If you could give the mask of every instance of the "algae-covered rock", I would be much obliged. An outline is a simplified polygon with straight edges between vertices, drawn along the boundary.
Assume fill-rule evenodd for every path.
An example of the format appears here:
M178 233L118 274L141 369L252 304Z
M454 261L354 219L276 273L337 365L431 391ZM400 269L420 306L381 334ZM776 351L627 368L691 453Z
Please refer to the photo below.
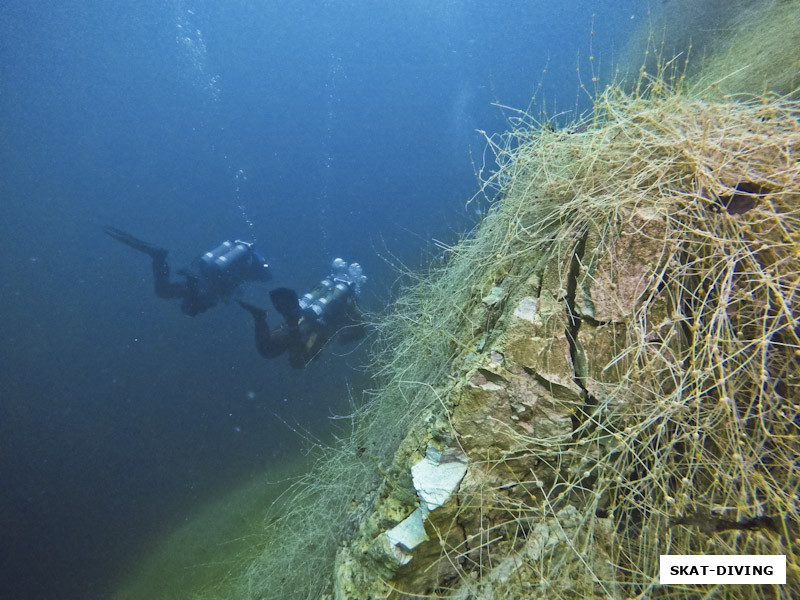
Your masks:
M800 144L793 108L770 107L770 136L762 135L764 107L673 98L651 103L608 97L607 118L580 135L541 131L540 145L520 149L508 159L514 164L538 161L542 168L519 171L530 179L556 171L570 174L532 198L533 183L510 188L496 214L521 224L517 239L493 239L498 216L477 233L474 253L455 258L454 271L488 279L462 282L483 293L464 294L463 326L448 329L452 341L447 383L438 389L430 417L409 431L394 466L410 473L430 459L422 444L465 457L459 479L431 512L415 475L404 479L405 492L383 493L337 560L337 599L443 597L484 600L506 598L624 598L647 593L658 576L658 558L668 543L671 553L789 553L791 543L780 531L798 531L796 458L800 450L800 397L788 382L798 381L800 346L793 301L800 274L797 246L800 235L800 166L779 161L775 150ZM484 260L481 243L496 257L515 256L502 270L474 268ZM374 517L392 512L398 520L389 522ZM615 173L616 180L600 176L600 168ZM750 594L731 588L734 599ZM699 143L718 135L712 147ZM402 498L403 509L388 511ZM755 183L740 184L744 174Z
M554 396L558 396L567 401L580 402L581 390L574 380L575 376L570 354L570 345L567 336L567 324L566 305L562 303L548 302L540 298L536 312L529 313L530 300L526 297L518 304L506 332L502 352L510 362L526 370L536 377Z
M569 505L551 517L543 518L533 527L521 547L501 559L481 577L462 581L452 599L457 600L468 600L475 597L487 600L524 600L557 596L566 598L623 597L614 586L604 586L601 582L610 580L609 553L601 550L588 555L581 555L575 552L575 543L583 547L591 536L594 547L606 548L612 543L613 535L611 524L607 519L597 520L591 530L587 529L585 520L577 509ZM541 564L545 561L579 574L569 585L556 585L541 576Z
M677 249L675 243L670 243L666 236L666 218L653 210L640 209L633 211L629 220L621 226L620 231L611 239L604 239L603 232L593 228L588 235L582 261L583 268L577 282L576 308L581 314L601 323L622 322L633 315L644 294L653 290L653 283L658 273L675 254Z
M496 307L500 305L504 298L504 292L503 288L495 286L491 288L490 294L483 298L483 303L487 306L491 308Z
M338 552L335 570L336 574L334 594L336 599L355 598L391 598L399 591L428 588L444 577L452 577L456 572L446 563L439 564L435 569L429 568L440 554L442 547L457 545L463 540L463 530L453 526L457 512L455 493L467 470L467 455L458 447L439 449L429 444L425 456L410 465L412 485L405 491L416 494L413 498L406 494L410 514L391 528L374 526L374 519L367 518L356 536ZM387 508L396 502L397 494L389 494L376 501L372 514L387 514Z

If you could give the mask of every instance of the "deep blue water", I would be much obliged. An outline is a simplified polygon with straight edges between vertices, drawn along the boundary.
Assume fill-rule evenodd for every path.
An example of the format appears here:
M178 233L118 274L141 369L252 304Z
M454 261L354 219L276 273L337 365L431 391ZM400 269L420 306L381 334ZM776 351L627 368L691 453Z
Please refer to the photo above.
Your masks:
M107 223L169 249L173 269L228 238L253 238L273 267L273 282L247 286L245 298L268 307L267 289L283 284L304 291L321 278L335 255L361 262L370 278L362 302L375 311L393 298L397 275L386 256L418 268L432 256L432 238L449 242L474 223L473 206L464 205L477 188L471 156L480 163L484 145L476 129L497 132L508 128L503 114L491 102L525 108L538 85L550 111L574 109L577 95L576 54L587 55L594 12L593 53L608 66L646 10L635 0L595 2L358 1L142 0L137 2L5 0L0 7L0 266L0 307L3 316L0 374L0 599L111 598L109 586L152 538L181 522L194 506L296 455L305 444L285 422L325 439L331 429L330 415L346 413L370 380L358 367L367 361L369 346L331 347L305 371L291 371L285 357L267 362L255 352L250 317L232 303L191 319L153 294L149 260L101 233Z

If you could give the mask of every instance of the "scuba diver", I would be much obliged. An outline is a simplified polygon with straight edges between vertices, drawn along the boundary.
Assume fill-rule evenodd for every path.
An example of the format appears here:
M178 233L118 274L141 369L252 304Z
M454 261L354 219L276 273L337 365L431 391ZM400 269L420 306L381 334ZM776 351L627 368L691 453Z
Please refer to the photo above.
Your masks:
M168 250L147 243L121 230L108 226L103 229L107 235L151 257L156 296L167 299L180 298L182 312L190 316L194 316L213 307L221 300L230 298L238 289L239 285L246 281L268 281L271 277L269 266L253 248L253 244L239 240L224 242L216 248L195 259L188 266L177 271L185 279L176 281L170 279L170 269L166 259Z
M267 321L265 310L239 300L236 301L253 316L255 327L255 340L258 351L265 358L274 358L287 352L290 366L299 369L318 356L320 350L334 335L339 334L338 339L344 343L363 337L363 323L356 305L356 299L367 279L359 263L348 263L338 257L333 262L333 271L309 292L299 298L294 290L287 288L278 288L270 292L270 299L275 309L284 318L284 323L272 331Z

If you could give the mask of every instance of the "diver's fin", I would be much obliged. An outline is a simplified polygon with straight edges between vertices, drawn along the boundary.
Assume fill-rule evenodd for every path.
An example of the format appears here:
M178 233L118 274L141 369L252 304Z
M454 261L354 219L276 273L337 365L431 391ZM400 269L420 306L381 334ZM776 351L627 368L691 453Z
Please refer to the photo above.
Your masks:
M111 237L139 251L147 254L154 258L158 257L165 258L168 252L167 250L147 243L123 231L113 227L106 226L103 231Z
M246 302L237 299L238 304L244 309L248 311L254 318L265 317L267 311Z
M295 326L302 316L299 304L298 296L294 290L287 288L278 288L270 291L270 298L275 309L281 314L288 324Z

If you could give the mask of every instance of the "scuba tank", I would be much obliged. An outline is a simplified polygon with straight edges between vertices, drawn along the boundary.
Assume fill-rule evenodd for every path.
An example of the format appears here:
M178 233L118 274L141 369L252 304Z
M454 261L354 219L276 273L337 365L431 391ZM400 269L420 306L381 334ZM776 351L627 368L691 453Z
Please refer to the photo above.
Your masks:
M228 252L214 259L214 264L220 269L224 270L238 263L249 254L249 247L237 241Z
M323 280L309 292L303 295L299 300L300 309L304 311L313 305L331 289L335 286L332 276L328 276Z
M212 268L215 264L216 259L222 256L233 248L233 243L227 240L212 250L205 253L200 257L201 263L205 268Z
M204 254L200 257L202 270L208 273L223 274L232 274L236 271L245 267L251 254L251 244L237 240L234 242L228 241L224 242L216 248Z
M325 318L329 315L337 313L340 309L341 305L351 300L360 291L360 287L367 279L358 263L349 264L339 257L332 262L333 273L325 278L309 292L305 294L298 300L300 309L321 324L325 325Z
M354 262L349 265L347 273L347 278L353 288L355 295L359 295L362 286L367 281L367 277L363 273L363 269L359 263Z
M351 285L347 279L341 279L333 275L329 275L310 291L302 296L299 300L300 309L324 326L326 316L338 310L339 305L348 300L352 294Z
M332 307L336 307L350 295L350 285L347 281L339 280L329 276L324 279L309 292L305 294L299 299L300 310L307 313L310 311L319 323L324 324L326 313L330 313Z

